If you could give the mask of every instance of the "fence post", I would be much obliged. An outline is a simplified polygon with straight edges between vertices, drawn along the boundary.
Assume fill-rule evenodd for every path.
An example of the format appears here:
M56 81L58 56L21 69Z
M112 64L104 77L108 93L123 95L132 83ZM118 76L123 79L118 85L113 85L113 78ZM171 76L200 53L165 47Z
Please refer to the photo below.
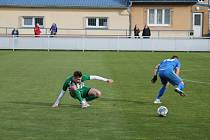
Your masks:
M154 52L154 47L155 49L154 43L154 39L152 37L152 52Z
M47 41L48 53L50 51L50 47L49 43L50 39L49 41L49 35L47 35Z
M85 29L85 36L87 36L87 29Z
M15 49L15 38L13 34L12 39L12 48L14 52Z
M46 27L45 29L45 33L47 36L47 33L48 29Z
M83 54L85 51L85 40L86 36L84 34L82 37L82 46L83 50L82 48Z
M119 35L118 33L117 40L117 52L119 52Z
M8 27L6 27L6 35L8 35Z
M210 37L208 37L208 51L210 51Z

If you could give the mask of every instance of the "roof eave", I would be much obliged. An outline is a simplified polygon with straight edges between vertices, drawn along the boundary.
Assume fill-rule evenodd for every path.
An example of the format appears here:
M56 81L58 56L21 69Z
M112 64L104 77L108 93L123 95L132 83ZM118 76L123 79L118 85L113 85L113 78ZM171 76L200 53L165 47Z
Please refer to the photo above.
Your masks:
M92 6L67 6L69 5L65 6L51 5L47 6L37 5L39 6L24 5L0 5L1 8L55 8L64 9L68 8L75 9L127 9L127 7L125 6L118 7L116 6L108 6L110 7L103 6L105 7L95 6L96 7Z
M131 0L132 3L164 3L165 4L169 3L172 4L170 3L177 4L191 4L189 3L194 4L198 2L195 1L154 1L156 2L152 1L148 1L140 0L142 1L137 0L139 1Z

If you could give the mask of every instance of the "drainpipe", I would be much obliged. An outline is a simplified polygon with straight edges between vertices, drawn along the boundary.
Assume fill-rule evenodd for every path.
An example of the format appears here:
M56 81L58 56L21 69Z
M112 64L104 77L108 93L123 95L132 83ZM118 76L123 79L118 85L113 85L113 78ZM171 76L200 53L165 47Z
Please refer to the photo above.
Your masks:
M209 16L210 10L210 0L208 0L208 24L209 22L208 27L208 38L210 35L210 14Z
M129 0L128 12L129 14L129 37L131 37L132 31L131 27L132 25L131 26L132 22L131 17L132 19L131 14L132 1Z

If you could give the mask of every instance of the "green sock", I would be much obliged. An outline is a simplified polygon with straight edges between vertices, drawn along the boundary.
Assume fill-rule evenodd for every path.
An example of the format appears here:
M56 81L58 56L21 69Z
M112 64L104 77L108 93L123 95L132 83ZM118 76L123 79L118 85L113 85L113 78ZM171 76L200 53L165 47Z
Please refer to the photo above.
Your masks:
M94 95L92 95L87 97L86 96L86 101L90 101L95 99L98 98Z
M72 92L79 101L82 102L83 98L81 96L80 92L76 90L75 90Z

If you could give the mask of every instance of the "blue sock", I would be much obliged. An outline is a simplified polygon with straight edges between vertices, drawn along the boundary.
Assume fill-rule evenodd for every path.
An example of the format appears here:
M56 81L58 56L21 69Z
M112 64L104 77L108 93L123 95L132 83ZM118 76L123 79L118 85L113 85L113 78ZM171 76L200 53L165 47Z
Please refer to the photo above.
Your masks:
M178 87L181 91L184 87L184 84L183 83L179 83Z
M161 99L159 98L162 97L166 90L166 87L164 85L159 91L157 98L157 99Z

